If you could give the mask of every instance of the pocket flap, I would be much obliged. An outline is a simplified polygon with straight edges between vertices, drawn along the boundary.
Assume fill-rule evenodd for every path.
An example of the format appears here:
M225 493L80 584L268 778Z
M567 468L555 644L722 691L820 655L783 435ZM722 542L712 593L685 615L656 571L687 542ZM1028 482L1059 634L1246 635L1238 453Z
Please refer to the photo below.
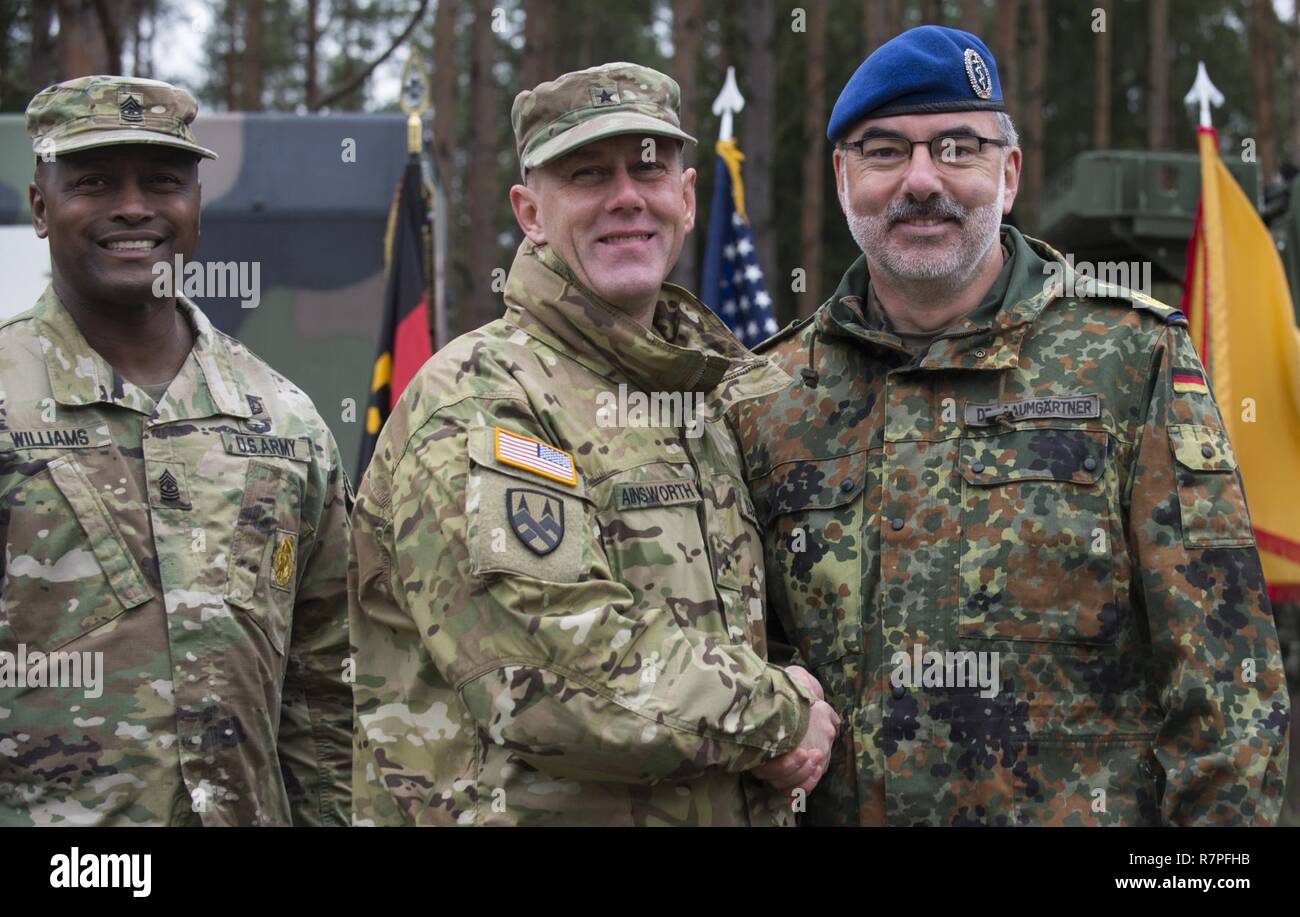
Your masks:
M981 486L992 486L1023 480L1037 480L1067 482L1091 486L1103 476L1108 456L1108 435L1104 431L1040 428L1005 432L985 437L963 439L960 446L959 471L968 483Z
M1234 454L1226 433L1210 427L1186 424L1168 426L1170 440L1174 455L1179 464L1193 471L1234 471L1237 467Z
M755 492L759 505L758 509L766 523L783 514L816 509L826 509L851 503L856 499L865 486L867 474L867 453L863 451L828 459L791 462L775 467L767 477L755 483Z
M115 523L91 485L72 457L66 455L48 463L47 470L55 484L73 510L90 543L92 550L115 594L124 607L129 609L149 601L153 596Z

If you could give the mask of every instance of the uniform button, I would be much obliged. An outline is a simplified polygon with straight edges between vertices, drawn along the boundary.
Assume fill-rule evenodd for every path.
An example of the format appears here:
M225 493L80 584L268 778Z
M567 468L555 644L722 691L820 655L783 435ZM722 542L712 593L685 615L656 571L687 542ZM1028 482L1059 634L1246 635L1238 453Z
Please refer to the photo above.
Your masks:
M845 492L850 492L854 487L854 481L850 479L846 479L841 482L840 489Z
M1207 444L1202 446L1201 453L1206 459L1214 457L1214 451L1213 447Z
M892 697L896 700L902 700L906 695L906 688L900 685L895 685L892 689Z
M977 474L982 473L985 469L984 463L978 462L974 462L971 467L972 471Z
M986 355L986 351L983 349L978 349L974 352L974 356L978 359L983 359Z
M905 522L901 517L892 519L890 524L893 530L897 531L903 529Z
M1097 466L1096 460L1091 457L1087 457L1083 463L1083 467L1085 470L1090 472L1096 470Z

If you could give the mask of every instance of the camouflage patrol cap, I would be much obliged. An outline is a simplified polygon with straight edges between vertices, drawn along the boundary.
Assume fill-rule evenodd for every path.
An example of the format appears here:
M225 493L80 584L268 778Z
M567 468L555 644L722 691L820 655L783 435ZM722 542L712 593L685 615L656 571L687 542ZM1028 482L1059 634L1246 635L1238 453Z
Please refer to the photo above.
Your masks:
M95 75L82 77L49 86L33 97L26 110L26 124L36 155L45 157L101 147L132 144L161 145L185 150L205 158L216 159L216 153L197 144L190 127L197 113L197 102L188 91L161 81L112 75Z
M613 136L632 133L668 136L692 143L696 140L681 130L679 122L680 89L673 79L653 69L631 63L617 62L570 73L517 94L512 107L512 120L522 172L533 169L591 142Z

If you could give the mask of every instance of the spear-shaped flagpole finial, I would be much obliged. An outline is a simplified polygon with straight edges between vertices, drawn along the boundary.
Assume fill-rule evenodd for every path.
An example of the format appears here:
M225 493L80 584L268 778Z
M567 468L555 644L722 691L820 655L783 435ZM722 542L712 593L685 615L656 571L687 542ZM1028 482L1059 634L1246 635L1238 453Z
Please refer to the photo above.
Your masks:
M728 66L726 76L721 90L712 105L712 112L721 118L718 140L728 140L733 138L733 114L743 110L745 101L736 84L734 73L734 67Z
M1186 95L1184 99L1185 104L1190 105L1199 103L1199 126L1203 128L1211 128L1210 106L1218 107L1223 104L1224 98L1221 92L1214 86L1209 77L1203 62L1198 61L1197 73L1191 88Z
M425 73L421 56L417 48L411 47L401 75L401 89L399 97L399 105L408 116L408 153L419 153L422 145L422 113L431 107L431 89Z

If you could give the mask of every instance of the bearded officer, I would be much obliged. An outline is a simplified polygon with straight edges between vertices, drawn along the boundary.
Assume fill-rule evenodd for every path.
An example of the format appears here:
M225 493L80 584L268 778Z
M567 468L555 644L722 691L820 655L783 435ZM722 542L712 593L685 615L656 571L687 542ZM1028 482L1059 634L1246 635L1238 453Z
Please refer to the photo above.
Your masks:
M1021 160L991 54L978 37L927 25L905 33L875 50L845 86L828 123L841 204L862 254L815 316L785 330L761 348L795 378L783 391L738 408L749 479L765 537L773 612L846 724L830 771L808 803L811 823L883 825L1008 825L1269 824L1277 815L1283 783L1288 705L1278 643L1233 452L1181 313L1142 294L1076 277L1058 252L999 223L1015 199Z
M725 410L745 399L783 387L786 377L744 349L709 310L684 290L664 282L694 221L694 170L682 166L677 84L654 70L621 62L565 75L516 97L512 116L524 180L509 195L525 237L505 282L506 316L452 343L423 366L386 423L358 495L349 583L352 636L357 663L354 816L357 824L722 824L784 824L823 771L837 720L805 670L774 667L765 660L761 545Z
M346 655L347 482L333 438L306 396L236 341L215 330L199 308L182 296L155 295L158 270L195 254L200 220L199 159L216 155L197 144L191 129L197 106L191 94L163 82L93 75L52 86L31 100L26 119L38 158L30 198L35 232L49 241L53 280L34 308L0 325L0 535L5 547L0 582L0 658L20 671L0 684L0 824L215 825L345 824L349 806L350 690L343 680Z

